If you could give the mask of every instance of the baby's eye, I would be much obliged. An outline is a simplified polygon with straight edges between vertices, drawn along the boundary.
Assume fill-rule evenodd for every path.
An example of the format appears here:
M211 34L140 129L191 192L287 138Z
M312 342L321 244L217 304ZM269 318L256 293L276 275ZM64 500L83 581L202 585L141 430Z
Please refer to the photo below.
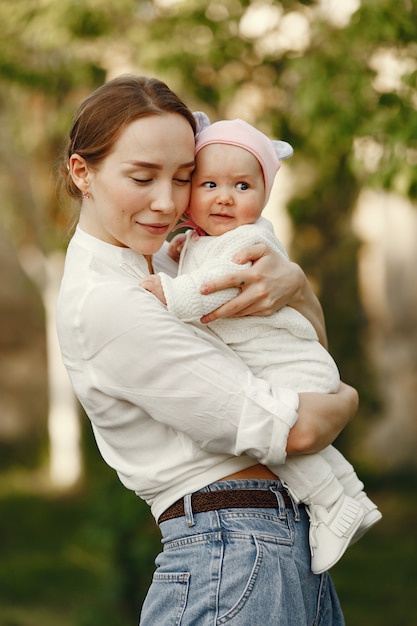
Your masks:
M248 189L249 187L250 186L246 183L244 182L240 182L236 184L237 189L238 189L243 191Z
M212 181L208 181L204 183L203 182L203 187L208 188L214 188L216 187L216 183Z

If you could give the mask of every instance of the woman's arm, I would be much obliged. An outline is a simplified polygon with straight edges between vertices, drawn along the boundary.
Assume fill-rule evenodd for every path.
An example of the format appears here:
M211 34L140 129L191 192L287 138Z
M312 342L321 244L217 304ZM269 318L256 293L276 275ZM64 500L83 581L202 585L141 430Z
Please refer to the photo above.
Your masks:
M298 411L299 418L290 431L287 443L287 454L291 455L315 453L330 445L354 416L358 407L358 394L356 390L345 383L341 383L339 391L335 394L299 393L300 401Z
M251 315L269 315L287 305L293 307L305 316L312 324L316 330L320 341L327 349L327 339L324 318L321 306L301 268L296 264L271 251L265 244L260 243L243 248L232 260L236 263L242 264L252 261L252 267L238 271L208 282L201 287L201 293L206 294L232 287L241 287L241 293L230 301L202 318L202 323L207 323L223 317Z
M147 428L173 430L192 441L201 448L214 453L250 456L264 465L283 464L287 452L296 453L326 447L355 414L353 404L336 393L332 396L309 394L302 396L299 411L299 395L288 389L275 389L273 394L265 381L254 377L241 360L212 333L198 325L185 324L171 315L155 297L136 286L136 278L127 280L122 274L119 282L100 284L83 301L83 324L77 333L67 332L67 343L63 345L63 354L71 354L69 362L73 383L91 420L114 448L123 451L125 444L131 449L138 437L144 437ZM71 329L75 316L70 294L60 305L61 319L64 315ZM107 311L97 325L97 311Z

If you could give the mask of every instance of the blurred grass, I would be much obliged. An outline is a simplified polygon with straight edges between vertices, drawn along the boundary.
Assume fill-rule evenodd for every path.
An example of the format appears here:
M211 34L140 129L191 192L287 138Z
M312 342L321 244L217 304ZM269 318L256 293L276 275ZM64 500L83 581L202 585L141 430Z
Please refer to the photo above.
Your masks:
M101 623L110 626L129 626L136 624L141 602L150 581L154 557L159 548L159 534L146 506L120 486L116 478L110 477L92 487L85 487L67 496L5 489L0 497L0 626L96 626ZM417 478L411 475L387 478L376 483L366 480L369 494L376 500L384 514L384 519L359 542L350 548L332 573L346 617L347 626L417 626L417 608L415 600L417 585L417 536L415 525Z
M377 503L383 514L383 519L362 539L356 544L349 548L342 560L331 572L345 613L347 626L417 626L417 605L416 601L417 581L417 535L416 524L417 502L417 476L412 472L380 478L374 485L371 477L365 479L368 493Z

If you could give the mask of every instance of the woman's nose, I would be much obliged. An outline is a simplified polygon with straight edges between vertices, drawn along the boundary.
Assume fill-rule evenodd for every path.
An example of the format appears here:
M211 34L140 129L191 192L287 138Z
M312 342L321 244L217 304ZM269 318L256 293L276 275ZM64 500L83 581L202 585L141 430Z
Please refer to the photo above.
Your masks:
M155 196L151 204L151 208L156 211L165 212L172 212L175 208L175 204L173 190L171 185L160 185L155 191Z

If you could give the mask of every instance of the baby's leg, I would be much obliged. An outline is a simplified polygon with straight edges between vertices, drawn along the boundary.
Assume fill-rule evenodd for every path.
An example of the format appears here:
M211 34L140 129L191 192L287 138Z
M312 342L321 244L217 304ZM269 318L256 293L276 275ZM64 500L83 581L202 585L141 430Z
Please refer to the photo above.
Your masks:
M364 511L358 502L345 494L342 485L334 474L332 466L319 454L289 457L284 465L271 468L277 475L297 501L305 503L310 517L310 529L309 536L311 552L311 568L314 573L321 573L329 569L339 560L346 550L355 534L364 516Z
M332 467L320 454L313 454L289 457L284 465L274 468L274 470L297 502L302 502L306 504L314 503L328 508L334 504L343 494L343 487L336 477Z
M327 462L331 467L334 474L343 486L345 493L352 497L356 497L364 488L364 484L358 477L353 467L341 453L333 446L329 446L319 453Z
M382 516L375 503L369 498L364 490L364 484L358 477L353 467L337 449L332 446L329 446L320 453L332 468L337 479L343 487L345 494L356 500L361 505L365 512L365 515L354 536L353 543L358 540L375 524L381 520Z

